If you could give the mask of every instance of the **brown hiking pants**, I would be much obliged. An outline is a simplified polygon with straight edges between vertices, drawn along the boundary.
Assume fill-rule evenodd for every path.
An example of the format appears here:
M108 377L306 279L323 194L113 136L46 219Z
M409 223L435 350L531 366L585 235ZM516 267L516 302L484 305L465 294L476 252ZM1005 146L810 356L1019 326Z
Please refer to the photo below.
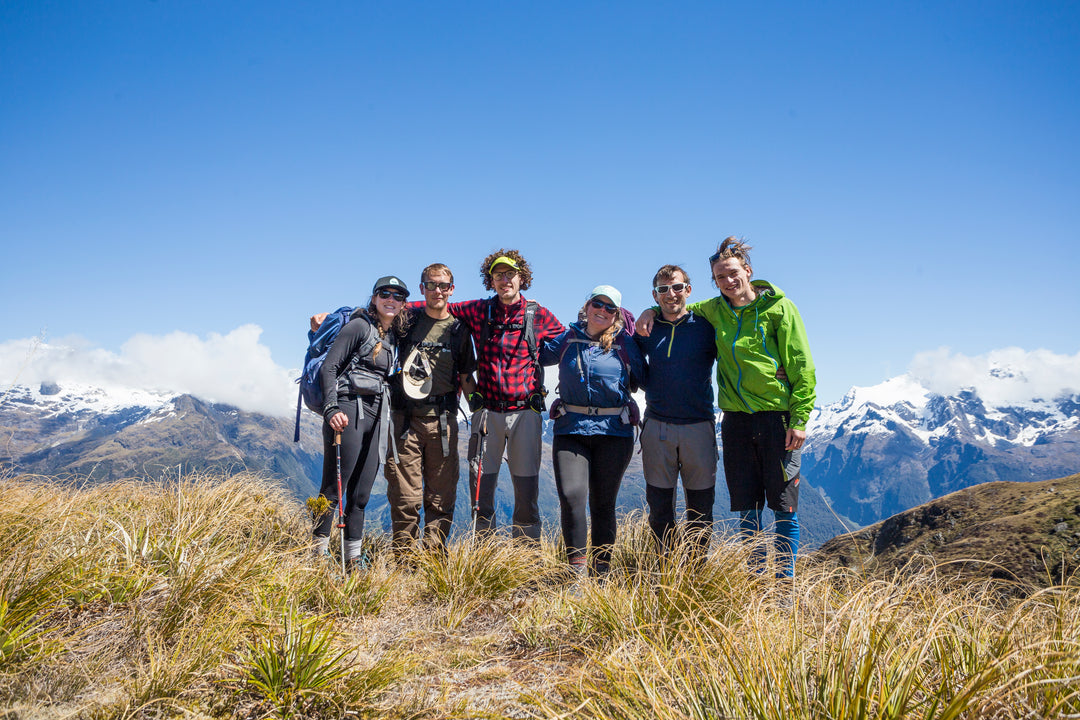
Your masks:
M394 464L392 456L387 459L384 472L388 483L387 495L391 513L394 549L396 553L413 549L419 536L419 522L421 506L424 514L424 546L428 548L443 548L452 524L459 472L458 431L456 414L450 413L444 424L449 435L446 445L449 452L444 456L444 444L438 416L410 417L408 434L402 439L400 431L405 421L403 413L395 412L394 427L398 434L397 442L399 463Z

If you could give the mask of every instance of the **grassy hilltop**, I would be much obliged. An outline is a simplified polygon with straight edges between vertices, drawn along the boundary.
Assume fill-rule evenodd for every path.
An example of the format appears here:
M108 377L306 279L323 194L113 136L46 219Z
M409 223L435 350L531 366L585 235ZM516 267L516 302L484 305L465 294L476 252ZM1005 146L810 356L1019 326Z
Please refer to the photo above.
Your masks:
M394 566L377 538L372 569L343 578L330 562L314 562L308 549L310 517L286 492L249 474L168 483L131 481L76 488L40 478L0 479L0 718L437 718L462 717L657 718L986 718L1077 717L1080 708L1080 586L1070 580L1040 588L1000 579L963 579L929 565L874 577L810 557L801 562L794 590L746 570L744 548L721 543L703 564L678 557L658 562L641 518L624 522L610 580L567 585L557 544L548 538L538 552L504 541L457 540L447 558L419 554L409 566Z

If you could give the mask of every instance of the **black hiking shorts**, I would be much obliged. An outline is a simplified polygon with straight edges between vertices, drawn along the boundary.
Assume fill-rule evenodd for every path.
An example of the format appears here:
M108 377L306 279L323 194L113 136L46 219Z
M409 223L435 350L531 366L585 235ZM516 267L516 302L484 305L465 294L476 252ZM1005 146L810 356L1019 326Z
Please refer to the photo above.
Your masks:
M788 413L778 411L765 411L754 413L724 411L721 423L721 435L725 476L731 500L731 510L735 512L762 508L766 503L773 511L796 512L798 505L798 489L800 477L801 451L786 451L785 446Z

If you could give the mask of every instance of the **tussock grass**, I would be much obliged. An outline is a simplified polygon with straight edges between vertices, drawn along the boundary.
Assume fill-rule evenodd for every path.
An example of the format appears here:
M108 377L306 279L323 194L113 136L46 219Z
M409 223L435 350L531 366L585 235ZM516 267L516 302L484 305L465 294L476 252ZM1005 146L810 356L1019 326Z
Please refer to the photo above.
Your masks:
M185 477L183 482L130 481L82 488L36 477L0 478L0 712L4 717L155 718L523 717L636 718L1063 718L1080 716L1080 583L1067 581L1034 593L1001 580L964 580L951 568L923 564L884 580L804 560L793 584L749 571L747 547L718 537L705 557L688 541L657 557L647 525L639 515L623 521L609 576L570 581L558 541L546 537L539 548L502 537L456 537L447 554L422 552L395 563L384 537L371 538L371 568L343 577L338 565L310 554L310 511L280 489L254 475Z

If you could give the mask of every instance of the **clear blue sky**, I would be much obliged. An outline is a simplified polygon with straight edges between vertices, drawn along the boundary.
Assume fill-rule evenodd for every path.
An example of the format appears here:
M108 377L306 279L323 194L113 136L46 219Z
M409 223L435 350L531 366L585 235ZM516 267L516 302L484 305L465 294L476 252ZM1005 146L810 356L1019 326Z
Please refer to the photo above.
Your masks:
M849 386L874 384L904 371L915 353L945 346L970 355L1008 346L1080 353L1080 248L1080 4L1061 2L776 3L534 2L182 2L172 0L81 3L9 0L0 4L0 236L4 271L0 292L0 340L77 335L114 353L135 333L224 334L253 322L277 364L290 369L301 362L309 313L366 300L374 277L395 272L414 284L427 261L446 261L458 276L457 300L480 296L478 260L501 245L520 248L535 266L534 297L569 321L593 284L614 283L635 312L646 306L652 273L666 261L688 268L699 300L713 295L706 259L725 235L742 235L754 245L755 273L783 288L802 310L818 367L819 401L837 400Z

